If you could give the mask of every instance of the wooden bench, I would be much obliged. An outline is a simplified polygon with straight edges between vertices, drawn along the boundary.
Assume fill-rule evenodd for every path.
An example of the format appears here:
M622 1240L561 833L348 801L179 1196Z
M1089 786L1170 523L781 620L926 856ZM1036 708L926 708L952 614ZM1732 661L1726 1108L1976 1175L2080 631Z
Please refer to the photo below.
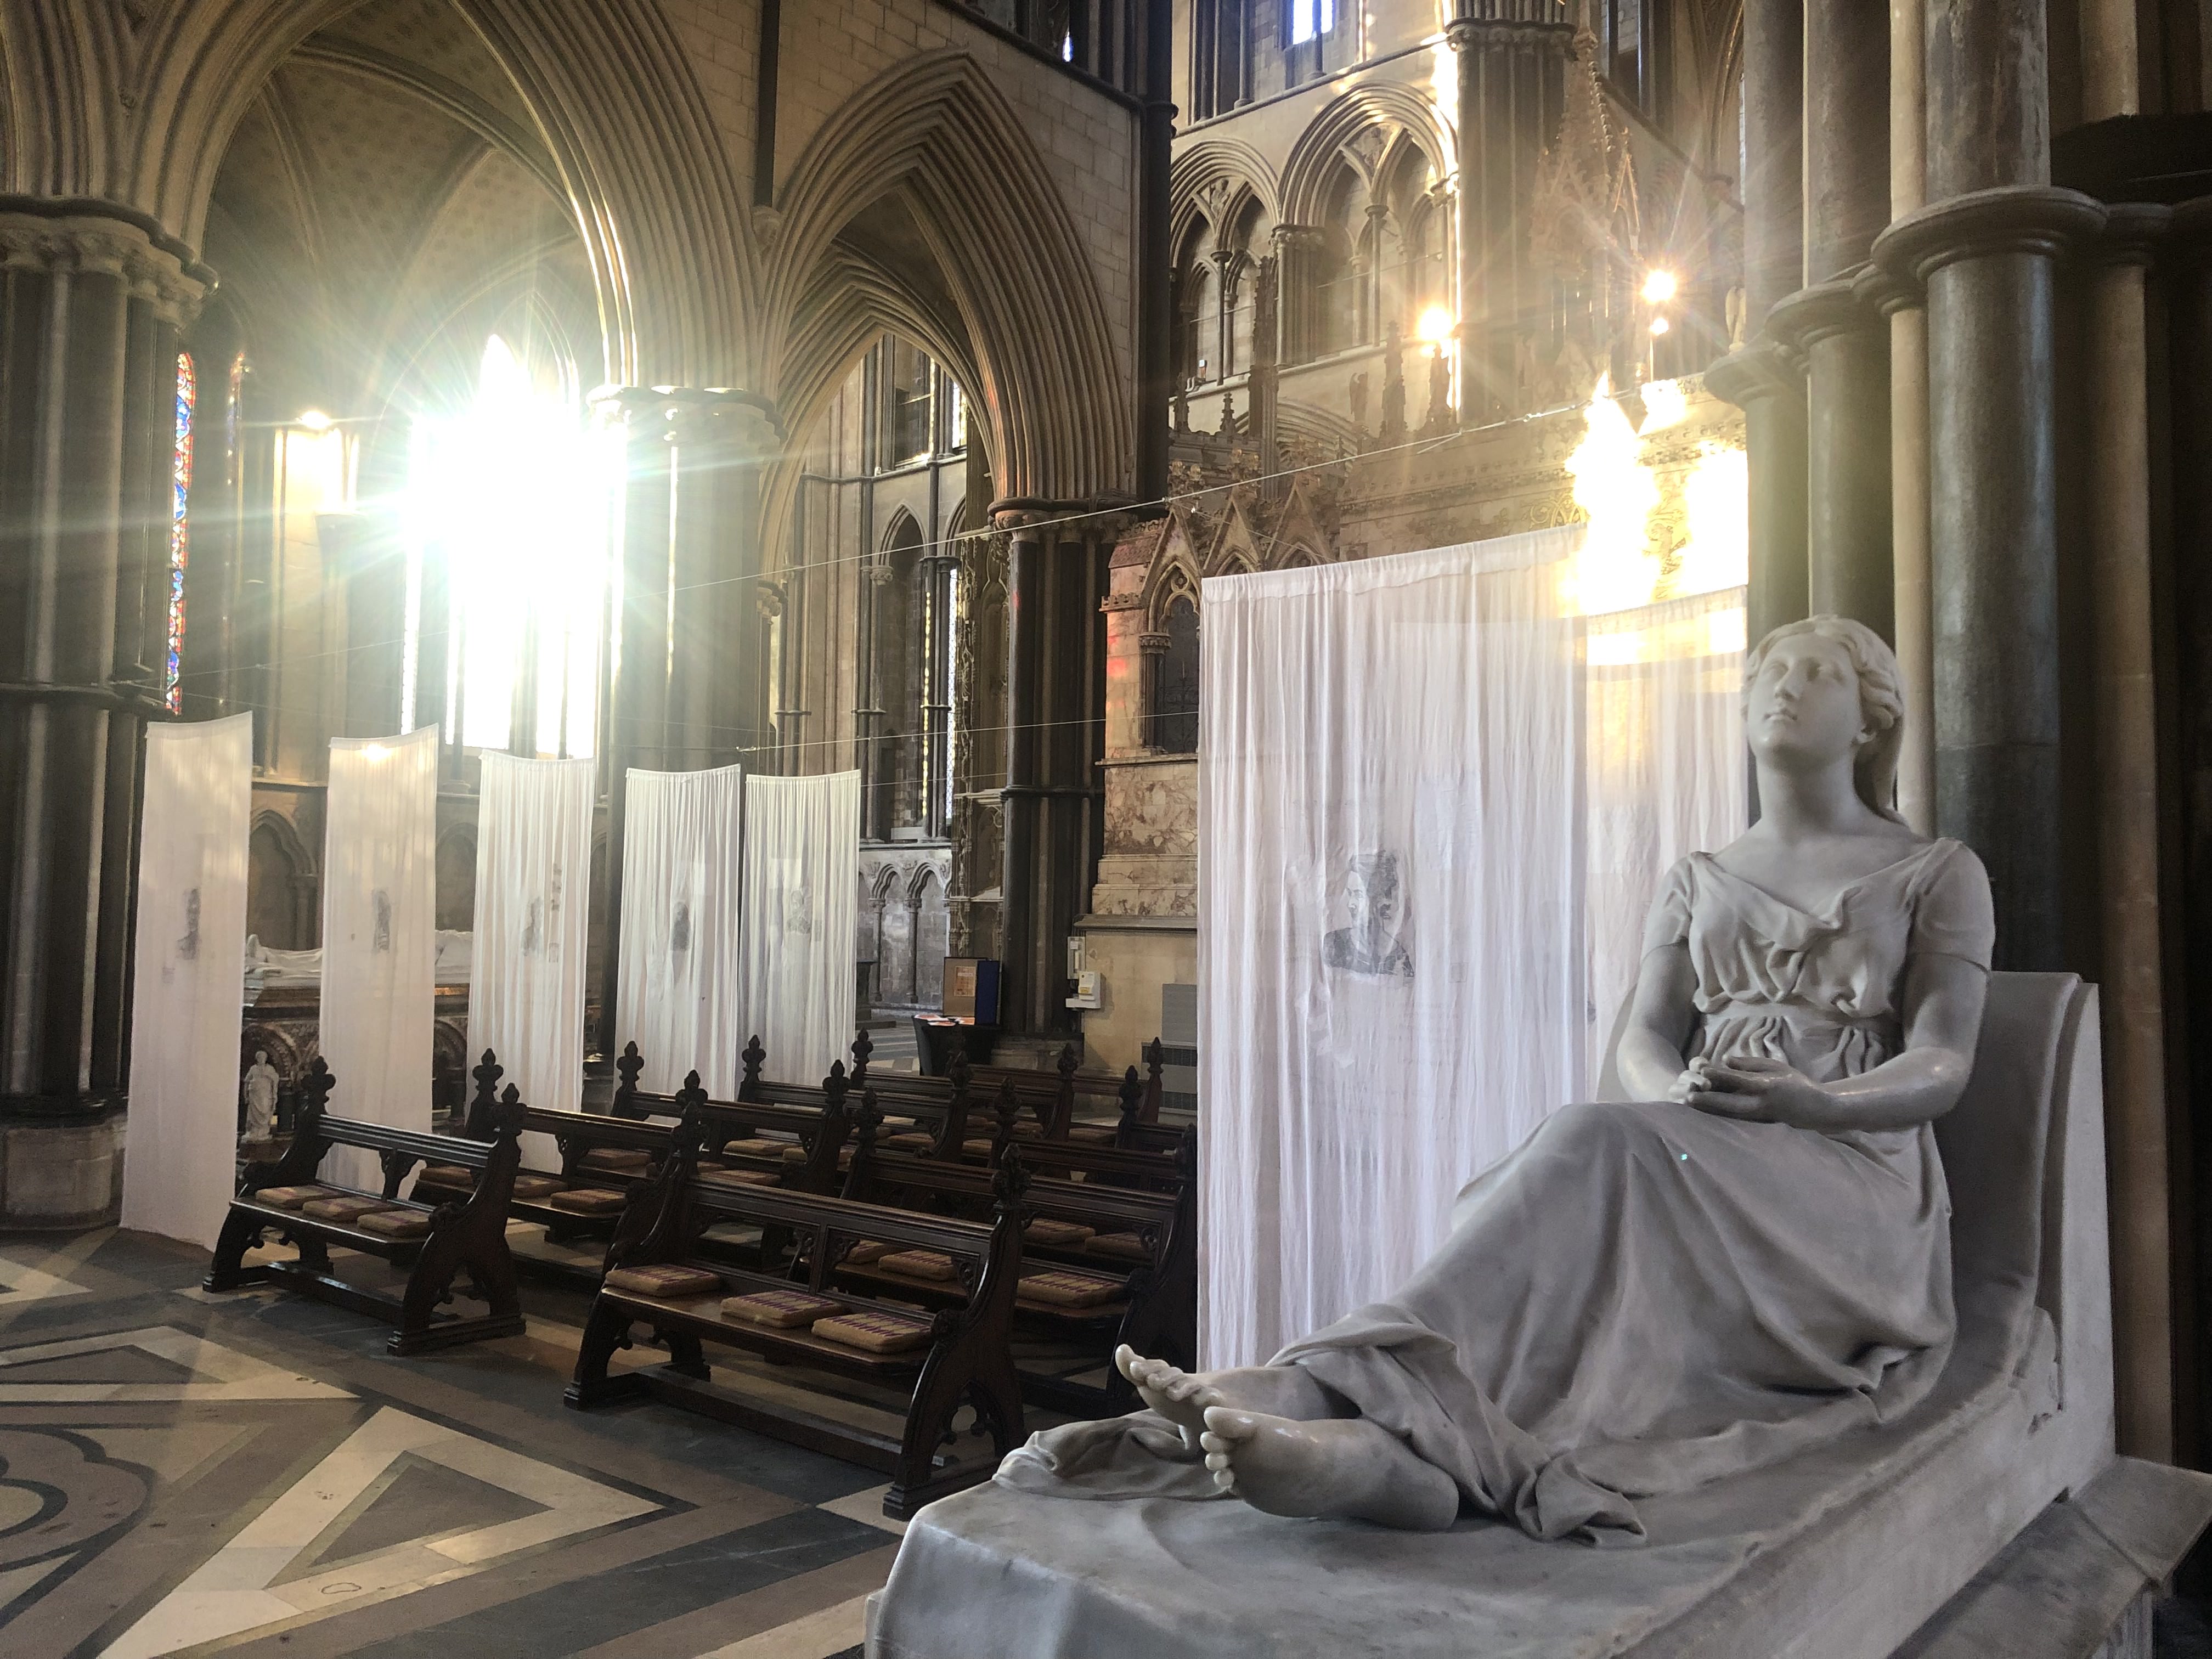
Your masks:
M566 1403L580 1409L642 1395L681 1406L891 1474L884 1514L904 1520L927 1502L984 1480L1024 1436L1021 1394L1011 1353L1011 1326L1021 1261L1024 1174L1016 1156L997 1173L990 1224L926 1215L784 1188L720 1184L701 1180L696 1165L706 1132L703 1091L687 1088L668 1157L655 1176L635 1189L609 1253L611 1280L626 1270L673 1266L713 1273L720 1287L668 1297L603 1281L587 1322ZM804 1329L781 1329L723 1316L724 1295L801 1288L841 1311L911 1321L913 1310L839 1287L836 1272L853 1247L865 1240L939 1253L960 1263L965 1299L931 1319L925 1345L903 1352L875 1352ZM751 1398L713 1385L703 1345L714 1343L908 1394L902 1433L896 1437L775 1401ZM695 1241L717 1220L787 1232L802 1270L748 1272L701 1257ZM668 1363L610 1375L609 1361L642 1322L668 1346ZM963 1404L975 1408L975 1437L989 1438L988 1455L960 1455L952 1421Z
M1029 1268L1065 1267L1087 1276L1121 1279L1120 1295L1087 1307L1068 1307L1017 1290L1016 1313L1022 1323L1044 1326L1091 1348L1107 1373L1103 1389L1028 1370L1020 1372L1024 1396L1033 1403L1084 1415L1118 1414L1139 1408L1133 1390L1110 1362L1119 1343L1190 1370L1196 1369L1197 1246L1194 1131L1187 1131L1173 1182L1161 1183L1149 1155L1132 1155L1113 1148L1070 1146L1045 1152L1022 1142L1007 1154L1010 1162L1028 1155L1065 1166L1028 1180L1024 1261ZM878 1144L879 1112L871 1090L856 1113L856 1149L843 1194L855 1200L973 1216L990 1205L994 1189L989 1170L885 1149ZM840 1267L842 1279L930 1305L953 1305L965 1294L963 1288L867 1264ZM1053 1223L1091 1230L1088 1240L1054 1243L1037 1236ZM1107 1237L1117 1243L1102 1250L1095 1242Z
M308 1069L289 1150L277 1160L249 1164L222 1226L203 1287L216 1293L258 1282L278 1282L324 1301L394 1322L388 1351L400 1356L523 1332L524 1325L505 1224L526 1109L511 1085L493 1111L488 1142L470 1142L331 1115L326 1107L335 1080L319 1056ZM429 1205L391 1197L409 1166L426 1158L464 1164L477 1174L467 1200ZM384 1164L387 1192L379 1197L318 1181L324 1154L335 1145L376 1152ZM328 1253L333 1244L378 1257L410 1271L404 1294L397 1297L337 1278ZM298 1188L315 1188L329 1195L312 1202L352 1199L374 1205L359 1217L320 1217L264 1194ZM487 1316L437 1318L437 1308L451 1300L453 1280L465 1267L475 1295L490 1306ZM271 1231L296 1247L297 1258L245 1267L241 1258ZM389 1236L362 1224L377 1213L426 1217L427 1230L415 1237Z

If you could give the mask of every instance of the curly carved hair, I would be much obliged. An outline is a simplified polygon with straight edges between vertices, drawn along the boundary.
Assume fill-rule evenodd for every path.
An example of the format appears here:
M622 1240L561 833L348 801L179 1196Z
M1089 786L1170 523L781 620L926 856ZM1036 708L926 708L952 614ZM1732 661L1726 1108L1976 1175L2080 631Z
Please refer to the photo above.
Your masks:
M1747 705L1750 690L1771 648L1784 639L1810 634L1837 642L1844 647L1856 673L1863 722L1874 735L1853 763L1856 792L1872 811L1894 822L1905 822L1893 805L1903 727L1904 702L1900 669L1892 648L1875 632L1856 620L1826 614L1788 623L1774 629L1746 656L1742 691Z

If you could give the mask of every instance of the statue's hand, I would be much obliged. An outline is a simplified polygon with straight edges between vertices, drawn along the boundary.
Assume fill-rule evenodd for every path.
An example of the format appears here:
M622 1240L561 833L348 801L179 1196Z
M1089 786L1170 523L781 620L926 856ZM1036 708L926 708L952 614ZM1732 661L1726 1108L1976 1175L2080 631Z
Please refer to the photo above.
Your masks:
M1698 1110L1744 1121L1779 1123L1824 1133L1843 1127L1835 1099L1826 1089L1783 1061L1748 1055L1741 1059L1705 1063L1701 1085L1685 1096L1686 1103Z
M1691 1060L1667 1092L1667 1099L1678 1103L1689 1103L1692 1095L1707 1088L1707 1074L1710 1062L1702 1057Z

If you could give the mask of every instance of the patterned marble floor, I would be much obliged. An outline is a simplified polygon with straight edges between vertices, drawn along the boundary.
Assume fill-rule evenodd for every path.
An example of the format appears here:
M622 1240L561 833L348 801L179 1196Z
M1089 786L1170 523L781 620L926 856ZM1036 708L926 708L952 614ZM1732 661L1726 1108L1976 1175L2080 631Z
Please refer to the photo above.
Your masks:
M65 1239L0 1241L0 1654L31 1659L137 1659L220 1654L250 1659L819 1659L859 1654L862 1601L888 1575L898 1528L880 1516L880 1476L739 1430L649 1404L583 1415L560 1404L586 1303L581 1293L526 1284L531 1330L522 1337L404 1361L384 1355L385 1331L364 1317L263 1289L215 1298L198 1290L204 1254L137 1234L103 1231Z

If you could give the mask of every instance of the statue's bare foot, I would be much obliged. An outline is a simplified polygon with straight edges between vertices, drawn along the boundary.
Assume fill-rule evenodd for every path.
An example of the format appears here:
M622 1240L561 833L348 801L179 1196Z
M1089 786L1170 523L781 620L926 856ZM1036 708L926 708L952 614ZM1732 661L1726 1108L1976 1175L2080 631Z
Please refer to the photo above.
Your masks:
M1227 1403L1206 1376L1186 1372L1167 1362L1145 1358L1124 1344L1116 1348L1115 1360L1117 1369L1134 1387L1147 1407L1178 1426L1190 1451L1199 1451L1199 1438L1205 1430L1205 1410Z
M1459 1490L1448 1474L1419 1459L1403 1442L1373 1423L1354 1417L1304 1421L1218 1407L1206 1410L1200 1444L1217 1484L1268 1514L1297 1517L1353 1516L1407 1530L1442 1530L1452 1525L1459 1509Z

